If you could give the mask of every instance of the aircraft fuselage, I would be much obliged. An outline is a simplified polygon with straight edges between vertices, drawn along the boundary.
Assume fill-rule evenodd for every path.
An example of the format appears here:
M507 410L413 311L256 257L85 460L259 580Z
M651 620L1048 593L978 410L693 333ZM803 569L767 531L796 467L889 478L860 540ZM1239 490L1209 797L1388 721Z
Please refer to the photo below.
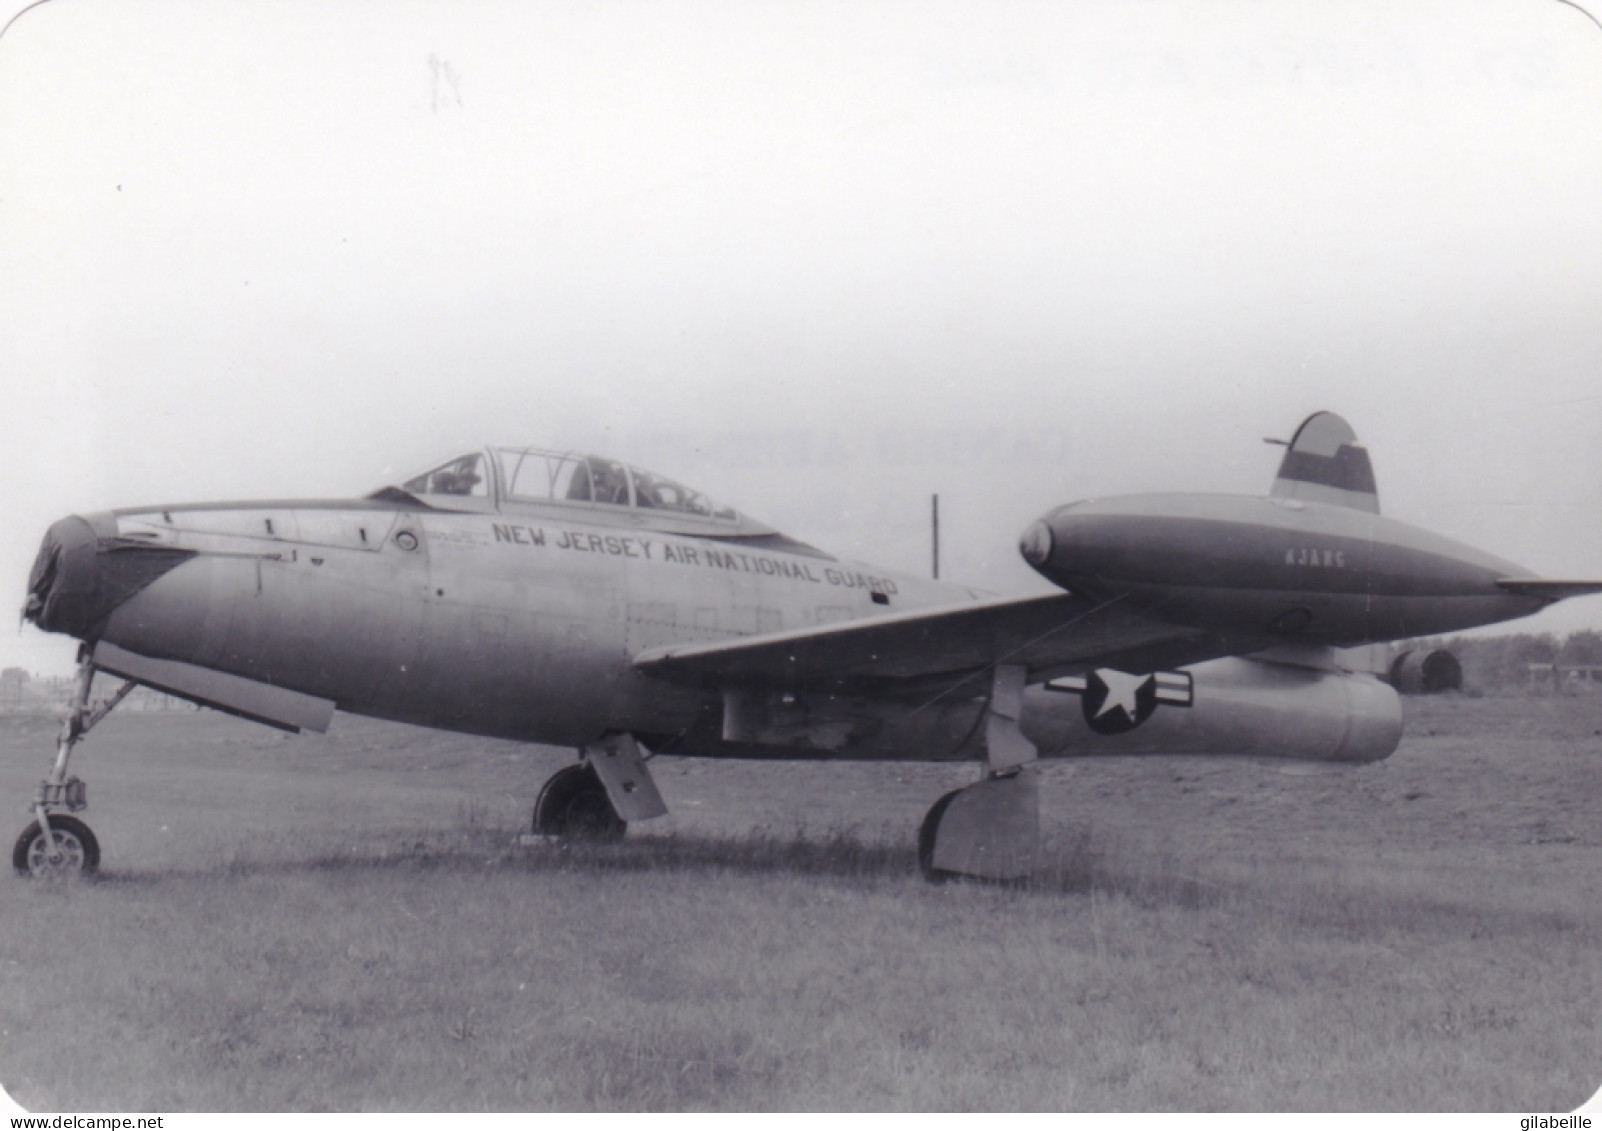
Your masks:
M591 738L603 726L676 732L696 716L704 696L632 674L631 656L657 643L724 639L867 616L875 611L972 599L968 590L828 558L613 524L592 524L528 513L470 514L365 503L292 503L120 511L63 520L50 535L64 544L58 586L77 584L78 593L56 593L57 612L39 621L43 627L336 700L342 710L473 732L567 744ZM118 568L137 568L149 554L186 550L194 556L169 558L161 576L119 600Z
M610 731L629 731L670 752L713 756L933 760L982 760L983 682L955 694L891 697L812 687L765 698L759 724L731 735L724 693L650 678L633 669L632 657L655 645L732 639L976 600L974 590L785 547L654 530L625 522L582 522L552 509L467 513L365 501L149 508L68 518L51 529L57 560L49 604L35 615L40 627L334 701L340 710L467 733L576 747ZM1390 690L1367 677L1225 657L1190 669L1185 696L1152 700L1154 683L1124 697L1098 698L1096 676L1029 687L1023 728L1045 757L1123 753L1224 753L1366 762L1389 754L1399 737L1400 714Z

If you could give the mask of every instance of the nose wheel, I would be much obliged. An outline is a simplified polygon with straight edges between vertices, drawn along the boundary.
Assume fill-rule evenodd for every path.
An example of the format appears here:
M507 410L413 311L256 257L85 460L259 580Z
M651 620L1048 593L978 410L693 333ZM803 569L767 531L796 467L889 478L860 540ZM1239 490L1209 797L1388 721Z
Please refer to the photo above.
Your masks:
M21 877L41 879L90 874L98 869L100 849L96 838L85 822L57 810L79 811L87 806L84 782L67 773L70 757L75 745L135 687L134 680L126 681L108 701L95 708L89 702L96 668L87 649L80 652L79 670L72 703L62 727L55 760L48 776L41 782L30 808L36 818L22 833L13 848L13 868Z
M52 879L95 873L99 862L99 844L87 825L71 816L57 814L49 817L49 837L38 821L30 823L18 839L13 849L13 866L18 875L36 879Z

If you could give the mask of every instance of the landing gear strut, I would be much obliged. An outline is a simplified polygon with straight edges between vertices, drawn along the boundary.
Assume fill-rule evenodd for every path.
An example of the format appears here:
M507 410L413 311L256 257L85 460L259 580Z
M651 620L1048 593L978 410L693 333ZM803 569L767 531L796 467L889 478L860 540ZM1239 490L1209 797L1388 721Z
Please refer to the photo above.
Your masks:
M80 653L79 666L73 697L59 736L56 758L49 774L40 784L30 807L36 818L22 833L13 849L13 867L23 877L44 878L93 873L99 867L99 845L89 826L74 817L51 812L62 808L74 813L86 808L86 788L82 780L66 773L74 746L99 722L117 706L136 684L127 680L107 702L91 709L89 698L96 670L87 649Z
M997 665L985 716L986 774L979 782L941 797L928 812L919 830L918 857L921 872L932 882L963 877L1009 882L1027 877L1035 866L1039 839L1037 751L1019 728L1027 671L1020 665Z

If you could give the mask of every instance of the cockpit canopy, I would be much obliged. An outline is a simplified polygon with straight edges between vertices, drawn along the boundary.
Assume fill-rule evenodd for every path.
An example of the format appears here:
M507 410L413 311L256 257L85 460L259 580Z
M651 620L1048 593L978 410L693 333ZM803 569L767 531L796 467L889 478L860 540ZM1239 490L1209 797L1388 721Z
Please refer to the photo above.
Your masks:
M537 449L499 447L463 455L401 482L400 489L422 501L448 507L470 500L489 505L504 501L538 504L558 503L619 508L730 523L742 523L741 515L666 477L599 456Z

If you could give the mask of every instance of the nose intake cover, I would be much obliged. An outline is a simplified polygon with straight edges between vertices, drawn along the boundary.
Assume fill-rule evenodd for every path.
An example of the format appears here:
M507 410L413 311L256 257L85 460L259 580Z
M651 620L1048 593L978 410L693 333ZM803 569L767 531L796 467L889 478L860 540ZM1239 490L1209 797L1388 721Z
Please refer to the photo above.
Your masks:
M117 606L190 557L193 551L146 545L118 539L115 517L108 513L85 517L74 515L58 521L48 529L31 571L23 617L45 631L60 632L88 642L98 637L108 617Z

